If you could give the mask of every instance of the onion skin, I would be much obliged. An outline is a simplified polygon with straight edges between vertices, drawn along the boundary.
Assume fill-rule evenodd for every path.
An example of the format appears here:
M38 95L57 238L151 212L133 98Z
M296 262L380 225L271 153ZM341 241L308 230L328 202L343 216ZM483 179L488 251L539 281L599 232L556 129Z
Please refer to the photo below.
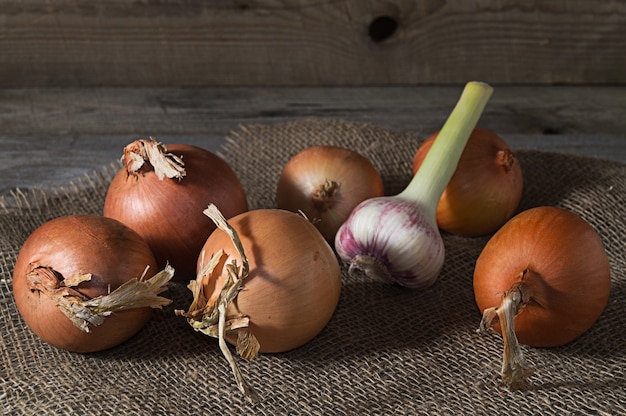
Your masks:
M169 262L176 270L175 280L188 280L194 277L196 261L201 248L215 226L202 212L210 202L216 204L227 219L248 209L246 197L243 187L232 168L220 157L202 148L184 144L172 144L167 146L168 152L181 157L187 174L179 180L166 178L161 181L152 169L143 167L137 175L128 171L128 163L116 174L109 187L105 200L103 214L122 222L138 232L151 248L160 268Z
M278 208L296 212L301 211L309 218L329 242L334 241L336 232L357 205L364 200L385 195L383 182L379 173L367 158L352 150L335 146L320 146L307 147L290 159L283 169L277 185L276 199Z
M242 289L227 310L227 316L242 314L250 318L249 328L260 344L259 352L272 353L288 351L301 346L313 339L329 322L338 304L341 287L341 273L337 259L332 249L315 227L301 215L278 209L263 209L249 211L229 219L228 223L237 231L250 266L249 276L243 281ZM222 248L227 255L222 264L229 263L234 259L241 265L241 259L228 235L217 229L207 240L203 248L205 260ZM203 280L204 293L209 302L215 299L223 286L225 273L223 266L217 269ZM198 273L202 268L202 255L198 260ZM226 339L236 345L236 337L231 336Z
M77 328L49 297L39 291L31 291L27 275L35 263L51 267L64 276L69 276L78 271L92 274L92 279L77 286L80 292L90 298L105 295L129 280L143 276L145 268L149 267L144 279L150 278L157 270L157 264L148 246L137 233L115 220L93 215L71 215L52 220L44 224L32 233L21 248L13 273L13 292L18 311L30 329L45 342L60 349L83 353L99 351L113 347L129 339L143 327L153 314L149 307L124 310L107 317L102 325L94 327L87 333Z
M496 134L488 130L475 127L462 154L455 172L442 195L437 206L436 218L439 228L452 234L469 237L475 237L493 233L515 214L522 198L523 180L521 165L505 141ZM437 132L424 141L413 157L413 173L416 173L438 133Z
M481 311L499 306L504 293L522 282L529 298L515 317L515 333L520 343L536 347L551 347L563 345L575 339L589 329L600 316L607 304L610 291L610 269L607 255L599 236L587 222L574 213L555 207L537 207L522 212L510 220L490 239L477 260L474 275L474 290L476 302ZM499 325L495 325L493 329L500 331Z

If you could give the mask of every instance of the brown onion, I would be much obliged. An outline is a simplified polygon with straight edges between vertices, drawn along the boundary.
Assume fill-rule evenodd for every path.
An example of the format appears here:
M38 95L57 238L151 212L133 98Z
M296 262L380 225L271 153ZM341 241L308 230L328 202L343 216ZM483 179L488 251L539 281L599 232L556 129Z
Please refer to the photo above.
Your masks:
M173 144L165 146L153 140L137 140L124 148L124 164L109 186L104 205L104 215L118 220L131 227L141 235L151 248L160 267L169 262L176 270L176 280L187 280L194 277L196 260L202 246L215 226L202 212L210 202L216 204L227 218L246 211L248 207L243 187L232 168L221 158L205 149L183 144Z
M525 364L517 343L538 347L551 347L563 345L577 338L592 326L607 305L611 284L608 258L599 235L583 218L565 209L545 206L533 208L522 212L514 217L495 233L486 245L477 260L474 273L474 291L477 305L484 314L481 326L482 331L492 328L502 333L505 344L505 355L503 361L503 380L514 387L522 386L530 371Z
M250 361L260 352L273 353L288 351L304 345L321 332L331 319L339 300L341 285L341 274L338 260L330 246L316 228L302 215L279 209L257 209L236 216L227 221L215 206L211 205L204 211L219 227L207 240L198 259L197 278L189 284L194 299L187 312L177 310L177 314L184 316L195 330L217 338L223 354L229 362L240 390L249 401L257 401L257 395L244 379L226 344L226 340L236 346L237 353Z
M127 340L139 331L151 317L151 307L161 307L171 301L155 295L163 289L159 288L154 292L136 279L143 278L142 282L154 275L157 270L156 262L148 246L139 235L128 227L113 219L92 215L71 215L54 219L42 225L30 235L20 250L13 274L13 291L18 310L29 328L45 342L58 348L76 352L93 352L113 347ZM108 296L121 287L127 288L123 298L119 299ZM147 296L139 295L135 291L149 289ZM102 297L106 297L107 305L103 303ZM106 311L111 311L112 315L106 316ZM103 309L94 312L93 308Z
M228 310L229 315L241 314L250 317L250 329L260 344L260 352L284 352L305 344L317 335L328 323L338 303L341 286L341 276L338 261L332 249L310 222L301 215L278 209L251 210L227 221L237 232L248 260L250 269L248 277L244 280L242 288ZM241 265L241 260L227 234L219 229L209 237L202 249L206 259L221 249L226 253L225 264L234 260ZM224 270L220 268L203 281L205 297L214 300L223 286ZM202 267L202 256L198 263L198 273Z
M313 146L304 149L289 160L285 165L278 181L276 195L277 207L295 212L300 211L310 219L328 241L334 241L335 234L354 208L363 200L384 195L383 181L377 170L367 158L352 150L335 146Z
M518 160L505 141L493 132L480 128L475 128L472 133L462 154L455 172L439 201L436 215L438 226L443 230L453 234L470 237L485 235L494 232L515 214L521 200L523 188L522 170ZM439 132L425 140L413 157L413 174L417 171Z

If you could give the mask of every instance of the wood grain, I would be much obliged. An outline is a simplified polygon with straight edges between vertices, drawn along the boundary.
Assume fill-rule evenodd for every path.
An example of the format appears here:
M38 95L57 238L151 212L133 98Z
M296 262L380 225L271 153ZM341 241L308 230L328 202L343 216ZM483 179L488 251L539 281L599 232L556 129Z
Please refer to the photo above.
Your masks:
M425 137L440 127L460 94L461 86L437 87L398 87L260 88L106 88L0 89L0 194L15 188L58 187L115 161L121 156L123 147L135 138L152 135L164 143L190 143L218 152L228 133L242 125L276 123L313 118L339 119L372 124ZM526 87L496 86L494 95L480 121L480 125L498 132L513 148L571 153L626 163L626 87Z
M333 0L224 0L205 2L170 0L131 2L119 0L33 0L26 2L15 0L0 0L0 87L109 86L197 86L434 84L462 83L475 78L491 83L586 84L613 84L626 82L626 3L619 1L558 0L554 1L476 0ZM389 26L376 27L373 23L380 17L387 17L397 23L397 29L391 33Z
M95 135L210 135L221 135L243 123L278 122L310 117L319 118L328 117L375 123L388 128L423 134L437 129L460 95L462 85L440 87L420 87L398 86L387 87L267 88L256 87L186 88L66 88L44 89L0 89L0 132L6 135L51 137ZM497 86L481 120L484 126L505 134L600 134L621 135L626 131L626 87L581 87Z

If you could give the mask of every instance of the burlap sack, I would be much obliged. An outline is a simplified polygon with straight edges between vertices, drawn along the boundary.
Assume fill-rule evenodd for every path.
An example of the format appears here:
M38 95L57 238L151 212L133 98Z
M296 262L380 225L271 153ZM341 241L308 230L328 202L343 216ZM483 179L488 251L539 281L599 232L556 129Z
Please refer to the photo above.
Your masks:
M169 293L175 303L159 312L135 338L106 352L83 355L59 351L43 343L27 328L15 308L11 288L13 265L22 243L30 233L50 218L73 213L100 213L105 192L112 173L110 169L76 181L60 190L16 192L2 200L4 211L0 217L0 358L0 410L5 414L150 415L253 414L278 415L450 415L457 414L530 415L613 415L626 413L626 334L626 267L624 205L626 190L626 165L578 157L519 150L518 156L524 170L525 191L520 210L539 205L556 205L577 212L595 227L605 244L611 263L613 285L608 307L591 330L567 346L552 349L524 348L528 361L537 369L528 391L511 391L500 383L499 374L502 345L501 337L475 333L480 317L472 293L472 266L488 238L468 239L444 235L447 260L439 280L429 289L417 292L366 279L349 278L344 272L342 296L335 314L327 328L308 345L287 353L261 356L251 363L239 361L243 373L261 395L261 402L249 406L236 389L229 367L219 350L216 340L192 331L183 317L175 316L174 309L187 309L191 297L183 283L172 283ZM325 143L349 147L370 158L383 175L388 194L399 192L410 180L410 160L421 139L368 125L313 120L276 125L247 126L232 132L222 154L239 175L247 191L251 208L272 207L276 181L285 161L306 146Z

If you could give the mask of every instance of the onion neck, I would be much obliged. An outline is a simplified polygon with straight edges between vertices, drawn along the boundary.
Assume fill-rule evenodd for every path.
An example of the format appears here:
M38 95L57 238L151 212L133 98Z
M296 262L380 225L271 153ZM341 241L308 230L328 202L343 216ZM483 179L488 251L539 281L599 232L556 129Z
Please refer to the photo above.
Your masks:
M436 211L439 200L455 171L465 146L485 107L493 92L493 88L486 83L478 82L468 82L465 87L457 103L434 141L421 166L408 185L398 196L420 204L431 222L436 223Z
M499 167L500 165L504 171L504 172L509 173L512 169L515 162L515 156L513 152L509 149L499 149L496 155L496 159Z
M104 323L105 319L116 312L143 307L161 308L172 303L170 299L158 295L167 289L167 286L174 274L174 270L170 265L166 265L165 269L146 280L134 278L127 281L108 294L90 298L79 291L77 286L81 283L90 281L93 276L89 273L76 272L67 277L50 267L32 263L27 276L29 288L33 292L39 292L47 296L72 323L83 332L90 333L90 326L98 326Z
M193 295L193 300L187 312L183 310L175 310L176 314L185 317L193 329L209 336L217 338L221 352L229 363L239 390L249 402L255 402L259 400L259 396L244 378L226 343L226 334L230 332L237 332L236 353L248 360L255 359L260 349L260 344L249 327L250 321L249 316L239 315L227 315L228 308L235 301L244 281L249 275L249 263L241 241L235 229L229 224L224 216L214 204L210 204L203 212L207 216L215 223L216 227L228 235L241 259L241 267L235 259L225 265L220 265L221 260L225 253L220 249L204 264L204 250L201 255L200 270L195 280L191 281L188 286ZM219 292L217 299L207 299L204 290L205 279L210 279L213 272L226 274L226 280ZM218 267L222 266L223 270L219 271Z
M314 191L311 196L311 200L314 206L322 212L326 211L331 208L334 203L334 199L336 194L340 188L340 183L330 179L326 179L323 184L319 185Z
M530 300L530 289L524 282L519 282L515 284L505 293L501 303L498 307L489 308L485 310L482 318L478 332L488 332L496 322L500 324L504 347L501 372L502 381L509 386L515 389L522 389L526 387L526 379L534 372L527 364L515 333L514 318Z
M186 175L185 166L181 157L175 155L167 152L167 147L152 137L148 140L144 139L137 140L128 145L124 149L124 153L123 160L128 174L137 176L140 172L153 170L160 181L165 178L181 180Z

